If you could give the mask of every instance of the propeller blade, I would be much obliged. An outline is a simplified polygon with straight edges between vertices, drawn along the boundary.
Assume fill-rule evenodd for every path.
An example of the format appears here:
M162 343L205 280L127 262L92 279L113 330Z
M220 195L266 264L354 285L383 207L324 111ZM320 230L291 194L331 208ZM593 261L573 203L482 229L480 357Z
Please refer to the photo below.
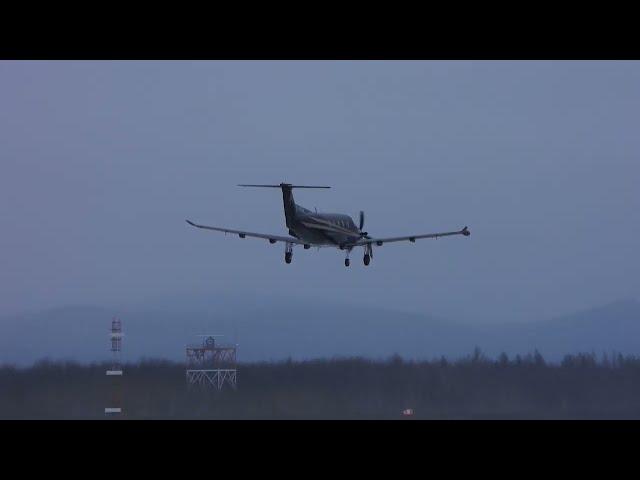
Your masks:
M361 232L364 226L364 211L361 210L359 216L359 228Z

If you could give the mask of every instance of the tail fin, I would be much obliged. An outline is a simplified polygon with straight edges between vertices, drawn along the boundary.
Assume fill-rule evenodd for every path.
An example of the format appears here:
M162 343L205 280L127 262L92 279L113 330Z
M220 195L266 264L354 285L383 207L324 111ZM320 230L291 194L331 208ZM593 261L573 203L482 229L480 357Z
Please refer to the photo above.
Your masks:
M309 186L295 185L284 183L277 185L266 185L244 184L240 184L237 186L248 187L282 188L284 210L287 229L293 228L295 222L296 208L292 192L292 188L321 188L326 189L331 187L325 186Z

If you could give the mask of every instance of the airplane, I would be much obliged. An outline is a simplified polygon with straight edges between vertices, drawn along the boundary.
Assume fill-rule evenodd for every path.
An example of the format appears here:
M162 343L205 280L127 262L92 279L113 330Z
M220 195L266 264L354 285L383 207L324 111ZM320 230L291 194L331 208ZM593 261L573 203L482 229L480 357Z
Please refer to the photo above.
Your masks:
M435 238L456 235L470 236L470 232L467 226L458 231L380 238L372 237L364 230L364 212L360 210L359 225L356 225L352 218L345 214L323 213L313 212L295 203L292 192L293 188L314 189L328 189L328 186L317 186L295 185L287 183L276 185L239 184L240 187L277 188L282 190L286 226L290 237L267 234L202 225L186 220L188 224L201 229L205 229L227 233L236 234L241 238L252 237L266 239L272 244L279 242L285 243L285 263L289 264L292 260L294 245L303 245L304 249L315 247L334 247L346 252L344 263L347 268L350 264L349 254L354 247L364 247L363 262L365 266L369 264L373 256L373 245L379 246L393 242L407 241L415 243L416 239Z

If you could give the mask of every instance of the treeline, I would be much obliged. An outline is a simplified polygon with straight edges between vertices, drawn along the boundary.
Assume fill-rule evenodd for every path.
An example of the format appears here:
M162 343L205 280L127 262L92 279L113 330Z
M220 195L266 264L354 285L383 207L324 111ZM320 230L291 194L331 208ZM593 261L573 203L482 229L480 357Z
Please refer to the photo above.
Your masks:
M559 363L549 363L538 353L510 358L504 354L492 360L478 351L454 362L443 358L430 361L406 361L397 355L383 362L360 358L252 363L238 365L238 390L225 389L221 392L200 388L187 388L184 365L167 361L151 360L125 365L121 383L123 418L134 419L486 419L494 418L553 419L640 418L640 357L615 354L597 356L593 354L568 355ZM0 367L0 419L105 419L104 408L112 403L114 377L105 377L106 364L82 365L70 362L42 361L28 368ZM402 416L404 409L413 409L413 417Z

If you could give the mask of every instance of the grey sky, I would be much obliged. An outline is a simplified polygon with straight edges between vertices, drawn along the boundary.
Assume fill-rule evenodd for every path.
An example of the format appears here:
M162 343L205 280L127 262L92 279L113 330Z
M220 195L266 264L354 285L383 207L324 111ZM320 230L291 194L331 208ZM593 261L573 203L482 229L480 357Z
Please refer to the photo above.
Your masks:
M226 293L300 295L311 303L330 300L442 315L474 322L541 319L625 297L637 297L640 268L636 246L639 238L640 62L97 62L0 62L0 314L68 304L114 304L196 291L216 295ZM295 191L296 201L306 207L355 214L364 208L371 235L423 233L469 227L473 236L390 245L376 249L372 266L364 268L358 251L350 269L345 269L341 251L295 249L292 265L283 264L283 246L192 229L183 220L284 234L281 194L277 191L239 189L236 183L276 183L331 184L329 191Z

